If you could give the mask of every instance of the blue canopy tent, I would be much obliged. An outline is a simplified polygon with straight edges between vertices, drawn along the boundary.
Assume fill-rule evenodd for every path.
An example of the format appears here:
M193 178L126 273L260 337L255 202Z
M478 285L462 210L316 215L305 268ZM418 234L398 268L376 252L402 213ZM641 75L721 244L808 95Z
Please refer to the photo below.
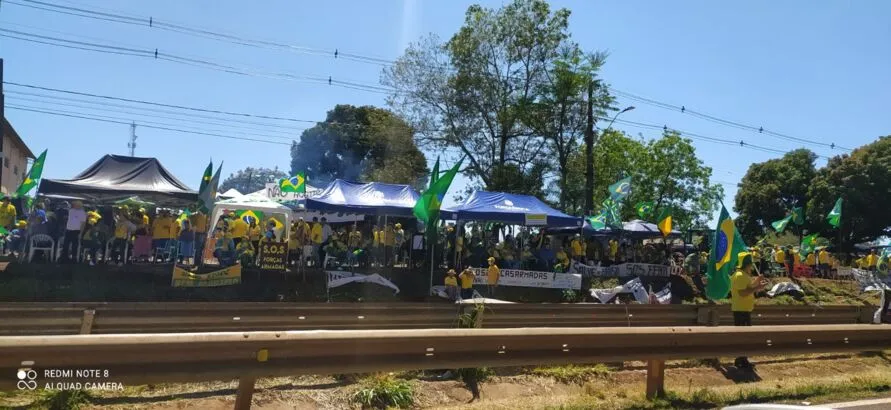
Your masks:
M373 182L362 184L337 179L333 181L321 192L315 196L306 199L305 206L307 210L334 213L339 212L372 215L381 215L405 217L413 217L412 210L419 197L418 192L408 185L402 185Z
M489 221L517 225L562 227L574 227L578 230L582 222L581 218L568 215L550 207L533 196L496 192L474 191L464 202L448 209L442 209L440 215L444 219L451 219L463 221Z

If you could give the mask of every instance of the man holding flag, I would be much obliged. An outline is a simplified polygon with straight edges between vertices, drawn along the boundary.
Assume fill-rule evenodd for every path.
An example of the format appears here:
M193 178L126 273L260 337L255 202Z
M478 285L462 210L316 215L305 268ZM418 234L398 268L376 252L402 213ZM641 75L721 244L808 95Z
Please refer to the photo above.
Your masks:
M751 314L754 309L755 302L755 298L754 294L765 287L768 282L764 279L759 279L753 278L752 273L754 269L754 261L751 253L747 252L742 252L737 255L738 263L738 268L731 278L731 308L735 326L751 326ZM746 356L736 357L734 364L737 368L747 370L753 370L754 366L748 360Z

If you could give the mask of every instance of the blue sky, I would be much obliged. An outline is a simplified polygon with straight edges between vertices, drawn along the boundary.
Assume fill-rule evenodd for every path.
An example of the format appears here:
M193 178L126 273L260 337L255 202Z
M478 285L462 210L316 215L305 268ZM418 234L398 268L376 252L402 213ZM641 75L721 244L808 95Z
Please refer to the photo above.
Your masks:
M587 1L551 1L552 6L572 9L570 30L584 48L610 52L601 76L617 90L797 137L854 148L889 133L886 104L891 93L891 25L891 3L879 0L849 1ZM384 105L384 95L318 83L233 74L158 60L59 48L0 37L0 55L5 59L6 81L165 103L311 120L323 120L326 111L338 103ZM449 0L307 1L280 0L257 3L229 0L209 2L166 0L151 1L46 0L56 4L135 15L231 33L246 38L268 39L316 49L335 50L392 60L399 56L407 43L431 31L446 39L456 31L470 2ZM152 50L267 71L377 85L381 66L301 52L254 49L136 25L123 25L30 9L4 1L0 7L0 28L57 37ZM126 154L130 126L46 115L7 108L7 116L34 151L50 148L44 177L69 178L106 153ZM246 166L290 167L288 146L195 135L138 127L137 156L155 156L183 181L195 188L208 159L225 162L224 176ZM827 157L843 152L818 145L804 144L714 123L686 114L620 98L620 104L638 107L620 117L625 120L661 125L701 135L787 150L805 146ZM731 208L736 185L750 164L780 155L694 139L698 155L715 170L713 180L725 184L725 203ZM230 135L259 132L118 113L107 113L47 103L45 98L15 94L10 91L50 94L6 85L6 104L112 116L139 121L157 121ZM274 139L266 131L261 139L283 142L299 137L299 129L279 129ZM657 137L659 132L618 124L614 127L645 138ZM498 8L502 1L486 1L481 4Z

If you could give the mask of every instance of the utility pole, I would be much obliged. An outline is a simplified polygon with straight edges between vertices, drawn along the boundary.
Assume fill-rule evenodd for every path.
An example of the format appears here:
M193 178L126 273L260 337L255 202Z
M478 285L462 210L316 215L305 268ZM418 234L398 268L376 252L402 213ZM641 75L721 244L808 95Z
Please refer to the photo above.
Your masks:
M130 140L127 145L130 151L130 156L133 157L135 156L136 140L137 140L136 129L136 125L134 121L132 124L131 122L131 133Z
M593 158L594 136L594 126L593 103L594 83L593 78L589 83L588 87L587 108L587 123L584 136L585 144L585 162L586 166L585 170L584 209L585 216L589 215L593 213L594 170Z
M3 74L4 70L3 59L0 57L0 121L3 121L0 124L0 184L2 184L2 176L3 164L5 155L4 151L5 129L6 129L5 124L6 121L5 116L5 99L3 89Z

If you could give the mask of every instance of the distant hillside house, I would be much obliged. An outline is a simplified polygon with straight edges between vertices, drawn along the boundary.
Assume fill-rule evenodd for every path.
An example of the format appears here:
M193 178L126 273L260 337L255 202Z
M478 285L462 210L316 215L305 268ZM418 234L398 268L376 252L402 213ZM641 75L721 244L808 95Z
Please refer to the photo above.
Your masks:
M2 135L3 139L2 148L2 177L0 177L0 192L7 194L15 192L25 177L29 159L36 159L36 157L5 117L3 119Z

